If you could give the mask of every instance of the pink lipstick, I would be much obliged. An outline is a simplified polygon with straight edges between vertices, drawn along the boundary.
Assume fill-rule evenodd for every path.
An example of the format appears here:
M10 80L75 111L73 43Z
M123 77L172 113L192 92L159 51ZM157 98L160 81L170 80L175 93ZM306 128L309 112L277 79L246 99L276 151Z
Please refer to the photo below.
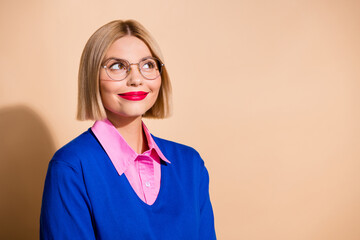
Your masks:
M132 92L128 92L121 94L117 94L121 97L127 100L136 101L138 101L142 100L147 96L148 92L139 91L136 91Z

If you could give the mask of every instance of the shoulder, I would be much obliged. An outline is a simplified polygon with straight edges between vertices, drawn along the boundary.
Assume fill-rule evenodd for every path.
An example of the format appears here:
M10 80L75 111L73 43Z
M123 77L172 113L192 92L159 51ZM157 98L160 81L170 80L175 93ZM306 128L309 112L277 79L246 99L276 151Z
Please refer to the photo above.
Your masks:
M168 140L162 138L156 137L152 135L152 136L154 140L161 150L168 151L179 151L183 153L184 154L191 154L189 155L195 154L195 155L199 154L193 147L180 143Z
M81 159L86 158L86 155L92 154L96 151L97 141L90 130L87 130L72 140L55 152L54 156L49 163L55 163L53 162L65 164L70 166L73 168L78 168L81 164Z
M208 175L206 167L204 162L198 151L194 149L194 148L184 144L171 141L156 137L152 136L154 140L163 154L169 160L171 164L168 165L173 171L174 176L179 176L179 178L186 182L191 181L187 184L192 184L199 183L202 181L208 181Z
M200 155L197 150L196 150L192 147L184 144L156 137L152 135L153 138L156 143L164 155L171 161L171 158L175 156L180 156L183 158L200 159L202 162Z

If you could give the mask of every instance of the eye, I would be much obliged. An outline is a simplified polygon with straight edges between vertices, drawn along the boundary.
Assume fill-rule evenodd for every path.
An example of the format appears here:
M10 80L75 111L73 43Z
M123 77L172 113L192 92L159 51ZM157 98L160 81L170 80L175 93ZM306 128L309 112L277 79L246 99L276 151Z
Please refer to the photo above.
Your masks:
M141 68L145 70L152 70L156 69L157 64L156 63L153 59L147 59L149 60L145 60L143 63Z
M126 64L123 63L125 62L117 61L119 62L110 63L108 68L111 70L125 70L127 69Z

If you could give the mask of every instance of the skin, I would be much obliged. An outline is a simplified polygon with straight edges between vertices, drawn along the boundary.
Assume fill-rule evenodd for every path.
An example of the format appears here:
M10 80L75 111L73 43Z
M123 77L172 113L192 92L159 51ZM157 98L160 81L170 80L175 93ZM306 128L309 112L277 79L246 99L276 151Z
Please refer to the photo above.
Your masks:
M105 69L101 68L100 73L100 91L103 104L109 120L116 128L126 141L138 154L148 150L147 141L142 129L142 115L153 106L158 96L161 84L161 76L160 76L153 80L147 80L141 75L136 65L131 65L131 70L129 75L124 80L118 81L111 80L106 73ZM105 59L112 58L119 58L128 60L131 63L137 63L145 57L152 56L150 50L143 41L133 36L124 36L113 43L108 50L105 56ZM117 95L120 94L134 91L139 91L150 92L143 100L135 101L127 100Z

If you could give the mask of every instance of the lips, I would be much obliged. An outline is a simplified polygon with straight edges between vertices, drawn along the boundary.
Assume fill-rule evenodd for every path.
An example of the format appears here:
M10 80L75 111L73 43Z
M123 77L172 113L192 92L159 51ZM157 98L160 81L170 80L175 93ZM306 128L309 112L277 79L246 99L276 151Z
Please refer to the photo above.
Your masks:
M120 94L117 94L121 97L127 100L135 101L139 101L144 99L147 96L148 92L138 91L134 92L128 92Z

